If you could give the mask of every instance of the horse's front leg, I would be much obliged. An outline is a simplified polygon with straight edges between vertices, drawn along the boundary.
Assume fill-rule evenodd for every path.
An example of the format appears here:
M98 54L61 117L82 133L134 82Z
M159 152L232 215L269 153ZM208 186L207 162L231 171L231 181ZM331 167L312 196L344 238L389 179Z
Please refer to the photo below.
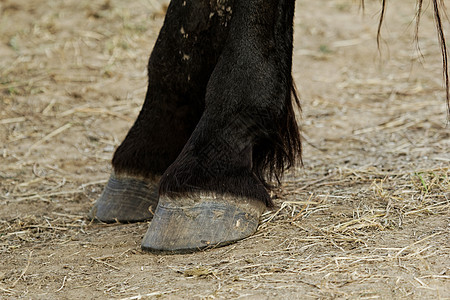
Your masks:
M271 206L271 200L266 189L265 176L280 173L284 167L292 164L300 150L299 132L295 120L291 98L292 84L291 70L292 60L292 26L294 7L294 0L236 0L233 8L229 35L220 58L211 76L206 90L205 109L199 122L180 154L163 175L160 186L160 200L153 220L142 243L144 249L152 251L170 251L183 252L224 245L246 237L254 233L257 228L260 217L266 206Z
M198 122L203 112L205 104L205 95L207 83L221 53L229 30L228 22L231 17L231 1L218 1L221 5L209 0L173 0L168 9L164 23L149 60L148 67L149 84L144 104L137 119L124 140L115 152L113 160L113 172L102 194L90 211L90 217L105 222L123 221L127 222L144 220L153 218L150 210L154 211L158 200L158 186L161 175L178 156Z

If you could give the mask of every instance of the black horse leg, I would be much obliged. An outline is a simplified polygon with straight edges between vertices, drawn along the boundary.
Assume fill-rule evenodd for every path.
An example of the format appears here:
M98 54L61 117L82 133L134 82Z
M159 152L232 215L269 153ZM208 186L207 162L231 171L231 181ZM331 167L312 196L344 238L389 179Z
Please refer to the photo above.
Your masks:
M164 23L149 60L148 69L149 82L146 98L140 114L124 140L116 151L112 162L114 170L102 194L89 213L89 217L106 222L123 221L129 222L150 219L152 215L149 210L154 210L158 200L158 185L160 177L170 164L176 159L198 122L203 112L206 86L212 71L219 57L228 33L228 22L231 16L231 0L223 1L195 0L197 1L173 0L168 9Z
M291 100L292 84L291 70L292 62L292 25L294 9L294 0L235 0L229 35L220 58L207 85L204 114L180 154L163 175L160 184L160 200L153 219L142 243L143 249L154 251L169 251L182 252L223 245L250 236L257 228L260 215L271 202L265 183L265 174L277 174L292 163L300 152L300 140Z

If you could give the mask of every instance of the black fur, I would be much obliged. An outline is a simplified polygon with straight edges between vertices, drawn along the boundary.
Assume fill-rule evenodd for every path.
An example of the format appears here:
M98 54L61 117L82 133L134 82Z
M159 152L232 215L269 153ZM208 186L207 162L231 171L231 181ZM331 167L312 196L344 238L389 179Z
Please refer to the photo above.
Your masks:
M301 149L299 132L295 118L291 97L294 91L291 74L292 58L292 27L294 8L294 0L236 0L234 4L229 34L222 53L208 82L205 101L205 110L196 128L179 156L163 175L160 185L160 193L176 195L187 193L209 191L217 193L226 193L253 198L263 201L268 205L272 204L266 189L266 177L277 176L287 167L293 165Z
M230 13L208 0L185 1L181 0L173 0L168 9L164 23L149 60L148 69L149 83L147 93L143 107L136 121L115 153L112 161L115 172L148 177L162 174L178 155L191 134L203 113L205 92L207 83L222 50L225 41L228 36ZM234 2L221 0L221 3Z

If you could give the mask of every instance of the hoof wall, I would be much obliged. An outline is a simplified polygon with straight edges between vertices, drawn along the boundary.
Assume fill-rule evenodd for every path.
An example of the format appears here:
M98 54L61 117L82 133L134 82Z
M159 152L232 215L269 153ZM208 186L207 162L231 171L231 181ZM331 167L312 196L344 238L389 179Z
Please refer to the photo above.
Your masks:
M90 211L88 215L89 218L108 223L115 222L134 222L150 220L153 216L149 209L153 211L156 207L158 200L158 180L140 179L128 176L116 176L113 172L103 192Z
M175 198L161 195L154 217L142 242L142 249L147 251L158 252L187 253L209 248L224 246L252 235L257 229L260 217L265 209L265 205L259 201L242 197L226 195L213 196L205 195L197 195L196 197L190 196Z

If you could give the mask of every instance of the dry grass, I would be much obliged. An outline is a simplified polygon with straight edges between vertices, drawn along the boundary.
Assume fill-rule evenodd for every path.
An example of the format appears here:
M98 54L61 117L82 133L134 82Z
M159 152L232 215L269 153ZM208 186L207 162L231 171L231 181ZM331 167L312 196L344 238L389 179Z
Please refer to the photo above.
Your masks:
M114 0L76 1L0 1L0 256L0 298L104 298L135 299L161 297L167 298L243 298L446 299L450 295L449 198L450 135L446 122L444 93L440 71L440 57L431 16L425 15L422 21L421 41L422 57L415 54L407 28L415 8L392 1L387 20L381 59L376 50L376 3L367 3L365 19L360 18L352 1L297 2L295 63L294 74L303 98L304 167L289 171L280 188L272 192L277 208L264 214L258 233L231 246L188 255L160 256L141 252L139 244L148 224L92 224L84 217L108 178L112 154L138 113L145 94L147 56L163 21L164 3L145 0L129 3Z

